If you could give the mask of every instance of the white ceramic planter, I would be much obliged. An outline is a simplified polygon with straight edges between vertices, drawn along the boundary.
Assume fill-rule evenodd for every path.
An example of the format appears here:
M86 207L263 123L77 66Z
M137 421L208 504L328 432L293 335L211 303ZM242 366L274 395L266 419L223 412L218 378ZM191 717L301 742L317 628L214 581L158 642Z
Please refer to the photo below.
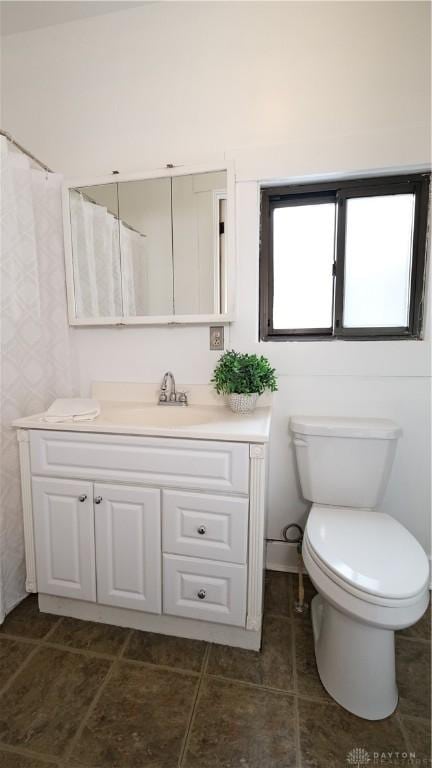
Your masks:
M242 394L232 393L227 396L228 404L231 410L236 413L242 414L246 414L250 413L254 411L256 407L258 397L259 397L258 393L246 394Z

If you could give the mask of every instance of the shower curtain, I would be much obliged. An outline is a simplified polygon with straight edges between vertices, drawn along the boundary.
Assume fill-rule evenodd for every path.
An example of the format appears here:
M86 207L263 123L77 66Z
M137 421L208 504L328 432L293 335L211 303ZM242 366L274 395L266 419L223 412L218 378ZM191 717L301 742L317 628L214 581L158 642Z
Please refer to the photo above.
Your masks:
M121 317L122 311L119 236L118 221L105 207L89 201L77 191L72 190L70 194L72 241L72 246L74 257L74 273L77 314L78 318Z
M15 430L10 425L15 418L44 410L55 397L70 395L72 390L70 342L66 310L61 201L61 176L34 170L26 156L13 150L5 138L0 137L0 363L0 625L8 612L25 596L25 572L18 450Z
M148 314L148 299L147 295L148 285L148 279L146 253L146 241L145 236L130 229L120 222L120 240L122 269L123 311L125 316L142 316Z
M72 245L77 318L97 318L145 315L147 304L146 237L127 226L115 216L104 206L86 198L80 191L72 190L70 194Z

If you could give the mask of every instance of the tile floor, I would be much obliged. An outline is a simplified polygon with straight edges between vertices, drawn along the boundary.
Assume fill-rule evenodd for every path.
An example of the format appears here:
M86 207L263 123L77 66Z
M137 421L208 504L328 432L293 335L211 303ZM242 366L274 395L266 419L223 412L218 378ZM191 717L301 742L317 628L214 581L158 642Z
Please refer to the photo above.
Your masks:
M183 768L348 768L347 753L355 747L369 751L372 766L430 766L430 668L430 612L414 627L397 636L397 660L400 700L396 714L381 722L367 722L347 713L330 699L320 683L315 668L310 618L297 615L293 608L296 579L290 575L268 571L266 583L266 611L262 654L246 651L47 615L38 612L36 597L30 596L8 616L0 631L0 768ZM309 601L314 591L309 582L306 591Z

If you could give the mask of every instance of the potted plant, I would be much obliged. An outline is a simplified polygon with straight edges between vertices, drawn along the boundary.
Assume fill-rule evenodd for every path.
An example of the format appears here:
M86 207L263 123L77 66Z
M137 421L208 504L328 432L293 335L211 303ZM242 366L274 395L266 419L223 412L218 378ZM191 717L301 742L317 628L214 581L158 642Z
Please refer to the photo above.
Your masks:
M231 410L237 413L250 413L255 409L258 397L267 390L273 392L277 390L277 383L275 371L265 357L253 354L241 353L231 350L224 353L216 365L212 381L218 394L226 395Z

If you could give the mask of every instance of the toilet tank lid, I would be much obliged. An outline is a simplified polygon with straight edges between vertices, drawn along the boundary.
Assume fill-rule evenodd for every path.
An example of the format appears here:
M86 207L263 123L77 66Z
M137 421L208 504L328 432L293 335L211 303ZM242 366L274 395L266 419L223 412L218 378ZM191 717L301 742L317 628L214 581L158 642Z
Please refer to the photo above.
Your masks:
M388 419L372 418L338 417L303 416L292 416L290 422L291 431L298 434L324 436L346 437L376 439L396 439L401 433L400 427L394 422Z

